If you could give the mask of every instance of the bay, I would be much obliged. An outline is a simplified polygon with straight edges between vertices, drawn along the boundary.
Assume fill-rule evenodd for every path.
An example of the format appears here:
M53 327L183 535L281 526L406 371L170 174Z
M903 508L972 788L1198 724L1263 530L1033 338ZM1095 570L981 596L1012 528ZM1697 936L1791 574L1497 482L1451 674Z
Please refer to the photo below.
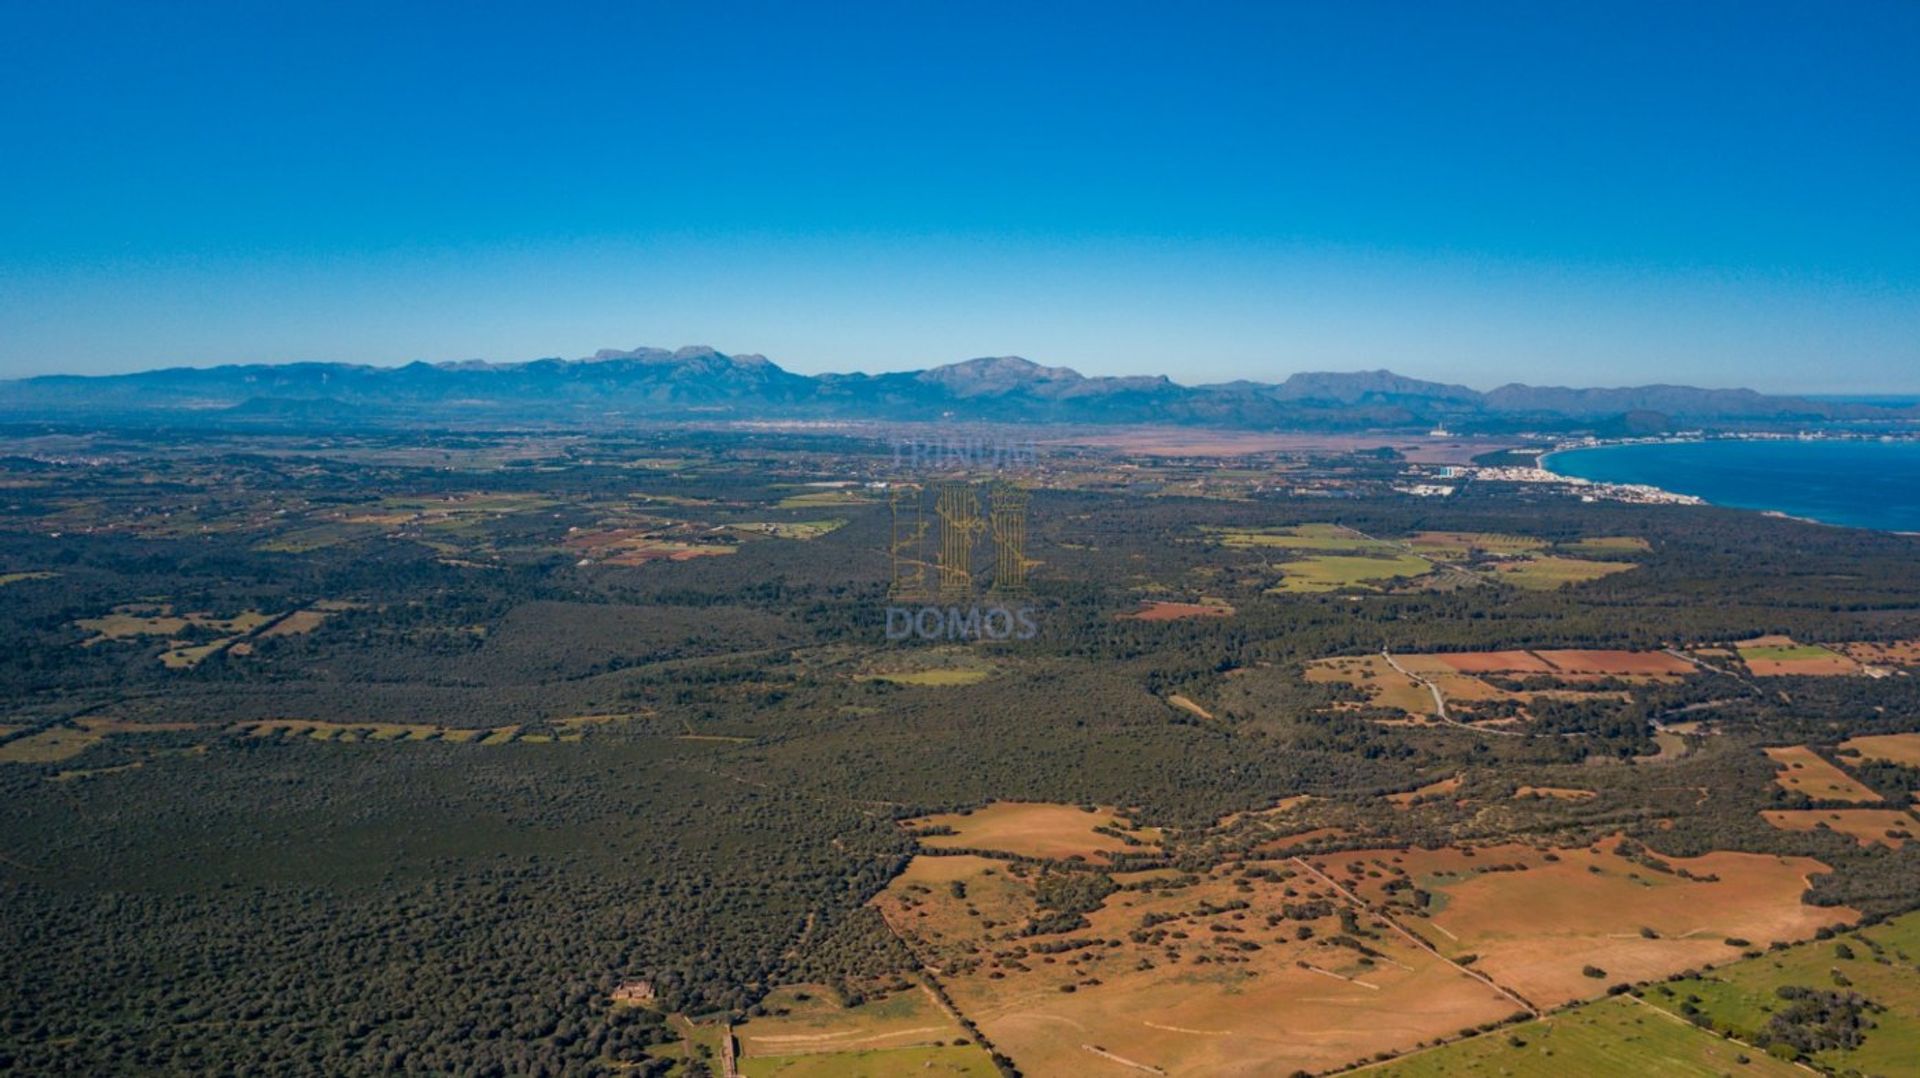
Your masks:
M1542 466L1559 474L1601 482L1644 484L1695 496L1717 505L1771 511L1832 524L1881 530L1920 532L1920 441L1839 440L1713 441L1636 444L1584 448L1548 454Z

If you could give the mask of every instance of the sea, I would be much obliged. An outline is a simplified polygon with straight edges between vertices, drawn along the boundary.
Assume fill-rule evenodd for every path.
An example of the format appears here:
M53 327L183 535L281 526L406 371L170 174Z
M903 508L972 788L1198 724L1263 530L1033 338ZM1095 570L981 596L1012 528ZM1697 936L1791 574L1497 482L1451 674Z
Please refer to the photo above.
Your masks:
M1826 440L1773 441L1721 440L1600 446L1548 454L1542 466L1556 473L1601 482L1644 484L1698 497L1712 504L1773 512L1830 524L1887 531L1920 532L1920 441Z

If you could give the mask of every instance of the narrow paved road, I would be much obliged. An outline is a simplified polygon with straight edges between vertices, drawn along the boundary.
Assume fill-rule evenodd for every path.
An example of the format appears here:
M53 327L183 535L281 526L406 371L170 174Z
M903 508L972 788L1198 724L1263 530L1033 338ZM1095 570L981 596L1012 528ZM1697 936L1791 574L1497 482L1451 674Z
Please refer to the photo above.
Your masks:
M1481 727L1455 720L1449 713L1443 693L1436 683L1401 666L1387 648L1383 647L1381 655L1393 670L1423 686L1431 693L1436 706L1437 716L1441 721L1454 727L1482 734L1502 736L1527 736L1525 732Z

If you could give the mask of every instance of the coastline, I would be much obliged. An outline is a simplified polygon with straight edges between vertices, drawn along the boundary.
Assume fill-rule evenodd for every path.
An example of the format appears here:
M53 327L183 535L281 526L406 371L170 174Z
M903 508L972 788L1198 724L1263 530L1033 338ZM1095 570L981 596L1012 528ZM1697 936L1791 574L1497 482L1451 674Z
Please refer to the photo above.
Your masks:
M1790 443L1831 443L1920 444L1920 436L1857 435L1802 432L1790 435L1782 434L1715 436L1703 434L1656 438L1642 438L1564 442L1543 450L1537 455L1536 468L1570 483L1613 482L1617 480L1598 480L1555 467L1554 459L1573 452L1645 446L1686 446L1728 442L1771 444ZM1759 499L1727 500L1725 495L1690 494L1643 482L1635 482L1637 486L1661 491L1680 500L1758 513L1772 517L1828 527L1847 528L1908 536L1920 535L1920 529L1882 526L1850 520L1828 519L1771 505L1758 504Z
M1569 483L1584 484L1595 482L1591 479L1554 470L1550 462L1553 457L1582 450L1615 448L1632 445L1661 444L1697 444L1715 440L1702 436L1653 440L1643 439L1627 439L1601 442L1562 444L1541 452L1536 459L1536 467ZM1683 499L1691 499L1699 503L1727 508L1698 495L1693 495L1652 484L1637 484L1679 502ZM1779 512L1772 510L1761 510L1765 512ZM1778 515L1789 516L1782 512Z

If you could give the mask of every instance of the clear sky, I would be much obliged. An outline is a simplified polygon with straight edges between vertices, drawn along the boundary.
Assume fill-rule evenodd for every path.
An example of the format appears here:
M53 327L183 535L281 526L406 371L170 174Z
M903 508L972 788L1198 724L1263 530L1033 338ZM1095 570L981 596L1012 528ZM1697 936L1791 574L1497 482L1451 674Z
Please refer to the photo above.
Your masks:
M1473 385L1683 382L1800 391L1920 391L1920 2L1370 3L613 3L88 3L77 0L0 0L0 376L249 361L523 359L645 344L762 352L795 371L906 369L985 354L1018 354L1095 373L1161 373L1189 382L1375 367Z

